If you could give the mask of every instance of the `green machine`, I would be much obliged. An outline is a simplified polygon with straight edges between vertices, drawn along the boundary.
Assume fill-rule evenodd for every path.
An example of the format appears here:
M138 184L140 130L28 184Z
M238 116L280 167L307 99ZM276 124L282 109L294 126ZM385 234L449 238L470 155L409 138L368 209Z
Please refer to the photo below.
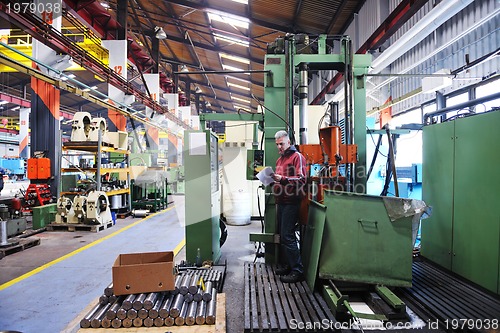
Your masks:
M203 131L184 131L184 149L183 154L185 178L185 192L186 196L185 209L186 255L186 260L191 263L196 263L200 261L212 261L216 264L221 256L220 245L220 229L219 222L221 206L221 195L219 177L219 164L218 137L209 130Z

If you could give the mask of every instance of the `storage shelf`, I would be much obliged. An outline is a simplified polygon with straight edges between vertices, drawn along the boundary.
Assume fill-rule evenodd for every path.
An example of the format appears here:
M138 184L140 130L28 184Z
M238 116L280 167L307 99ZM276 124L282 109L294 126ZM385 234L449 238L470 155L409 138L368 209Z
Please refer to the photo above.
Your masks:
M84 151L88 152L95 153L99 152L99 148L96 142L89 141L87 142L68 142L64 143L62 147L63 151L71 150ZM111 152L123 154L130 154L130 151L121 149L115 149L114 147L106 146L101 146L100 148L100 152Z
M118 190L106 191L104 192L109 196L111 196L121 194L126 194L130 192L130 189L116 189ZM65 192L60 192L60 195L73 195L84 194L84 192L75 192L67 191Z
M130 172L130 168L101 168L101 173L126 173ZM95 168L80 168L82 169L74 168L62 168L61 171L64 172L92 172L94 173L98 170Z

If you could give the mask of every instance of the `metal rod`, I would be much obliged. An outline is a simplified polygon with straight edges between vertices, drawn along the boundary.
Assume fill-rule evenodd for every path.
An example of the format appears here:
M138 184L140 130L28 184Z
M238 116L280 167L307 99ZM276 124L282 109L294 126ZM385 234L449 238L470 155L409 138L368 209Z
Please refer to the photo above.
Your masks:
M149 311L144 308L143 308L139 310L138 311L138 318L144 319L148 317L149 313Z
M185 324L185 320L189 306L189 303L184 302L182 306L182 308L178 317L175 318L175 323L177 326L181 326Z
M136 317L133 321L133 326L135 327L139 327L143 326L143 319L142 319L138 317L137 319Z
M154 325L155 327L159 327L164 326L165 322L164 318L158 317L154 319Z
M123 306L117 310L116 314L116 318L120 319L121 320L125 319L127 316L127 310L124 309Z
M91 326L91 321L94 316L99 310L102 306L101 304L98 304L94 306L80 322L80 327L83 328L90 328Z
M129 309L127 312L127 318L132 320L138 317L138 315L137 310L133 309Z
M111 320L108 318L106 317L101 320L101 326L104 328L111 328Z
M213 282L210 281L205 284L205 292L204 292L202 297L205 302L209 302L212 298L212 297L211 293L213 288Z
M181 282L179 289L180 294L185 295L189 292L188 291L189 284L191 280L191 276L190 276L187 274L185 274Z
M159 316L164 319L168 317L170 314L172 303L173 305L174 297L181 294L178 294L175 296L171 294L168 298L166 296L164 302L160 307L159 312Z
M217 292L215 288L213 288L212 291L212 300L208 303L207 307L206 318L206 322L209 326L215 324L216 314L216 304Z
M133 308L136 310L140 310L139 309L143 308L143 304L145 299L146 299L147 295L148 294L142 293L137 296L138 297L134 300L133 304Z
M101 322L102 320L105 316L107 312L107 311L111 305L112 304L107 304L100 309L92 319L91 322L91 327L93 328L97 328L101 327Z
M193 295L193 301L195 302L199 302L201 301L203 296L203 293L200 286L199 288L198 286L197 293Z
M114 295L110 295L112 296L108 296L108 302L112 304L118 299L118 296Z
M108 296L104 295L101 295L99 299L99 302L101 305L105 305L109 303L109 299Z
M185 318L185 324L189 326L191 326L195 324L196 322L196 318L198 303L196 302L192 302L191 304L190 302L188 309L187 314Z
M194 296L190 293L186 293L188 294L184 295L184 300L186 303L190 303L193 302L194 298Z
M158 297L159 293L154 292L147 295L146 299L144 300L143 305L144 309L148 310L152 309Z
M199 276L198 274L194 274L191 279L191 280L190 284L188 288L188 292L193 295L197 293L198 287Z
M175 281L175 289L170 292L175 295L179 293L179 290L183 277L182 275L177 275Z
M149 310L148 315L151 319L154 319L158 317L159 315L159 311L165 299L165 294L161 292L155 304L151 310Z
M122 304L122 308L127 311L132 308L133 303L136 297L136 295L134 294L129 294L125 299Z
M122 325L122 320L117 318L116 318L112 320L112 324L111 322L113 328L120 328Z
M128 328L132 327L133 323L133 320L129 318L126 318L122 320L122 325L124 328Z
M117 299L111 306L108 310L106 314L106 317L111 320L115 318L116 318L118 310L121 308L120 299Z
M166 318L165 317L164 322L165 326L173 326L175 322L175 319L172 317L170 316Z
M154 323L154 319L149 317L148 317L144 319L143 320L143 325L146 327L153 327Z
M113 283L111 282L104 290L104 294L109 297L109 296L114 295Z
M179 294L177 295L176 295L172 305L170 309L170 316L174 318L178 317L180 314L182 307L183 302L184 304L184 295L180 294Z
M203 301L198 302L198 306L196 316L196 324L201 325L205 324L205 319L207 306L207 302Z

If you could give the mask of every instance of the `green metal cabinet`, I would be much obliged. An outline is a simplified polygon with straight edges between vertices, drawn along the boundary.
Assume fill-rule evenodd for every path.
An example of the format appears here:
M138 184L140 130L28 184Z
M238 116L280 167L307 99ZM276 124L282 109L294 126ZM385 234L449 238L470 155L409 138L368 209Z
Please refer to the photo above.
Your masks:
M500 151L497 146L500 141L500 112L491 112L444 123L426 126L423 131L423 200L434 209L431 218L422 221L422 255L444 267L496 293L500 293L500 208L498 191L500 187L500 175L497 168L500 163Z
M221 198L219 181L218 138L208 129L207 131L186 131L184 135L185 148L183 154L185 170L185 193L186 197L185 206L186 260L192 263L196 262L199 248L200 250L201 260L210 260L217 263L221 255L220 248L220 228L219 223Z

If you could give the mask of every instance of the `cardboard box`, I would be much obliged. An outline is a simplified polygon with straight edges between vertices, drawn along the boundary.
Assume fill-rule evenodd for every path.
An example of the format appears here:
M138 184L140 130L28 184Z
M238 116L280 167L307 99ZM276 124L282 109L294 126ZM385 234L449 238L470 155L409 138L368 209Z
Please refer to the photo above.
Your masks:
M119 295L166 291L174 289L175 280L174 271L173 252L151 252L147 253L142 253L120 254L115 261L112 268L112 273L113 287L115 295Z

